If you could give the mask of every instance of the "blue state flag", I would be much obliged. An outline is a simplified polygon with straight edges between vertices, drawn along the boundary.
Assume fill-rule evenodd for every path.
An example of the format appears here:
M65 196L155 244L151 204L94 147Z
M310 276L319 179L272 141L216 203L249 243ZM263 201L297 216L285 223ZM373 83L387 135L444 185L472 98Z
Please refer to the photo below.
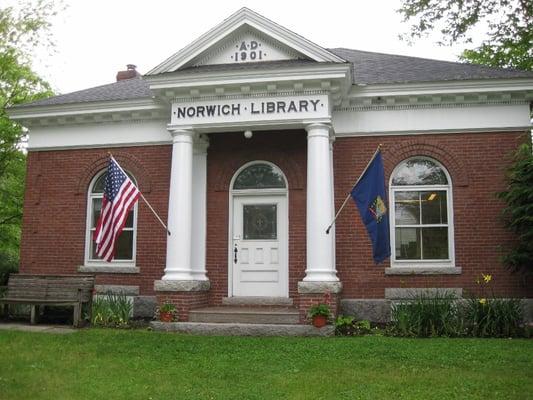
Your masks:
M376 264L379 264L391 255L390 246L389 216L385 186L384 169L381 151L378 150L375 156L368 166L368 167L351 191L351 196L355 202L359 210L362 220L365 225L373 246L373 257Z

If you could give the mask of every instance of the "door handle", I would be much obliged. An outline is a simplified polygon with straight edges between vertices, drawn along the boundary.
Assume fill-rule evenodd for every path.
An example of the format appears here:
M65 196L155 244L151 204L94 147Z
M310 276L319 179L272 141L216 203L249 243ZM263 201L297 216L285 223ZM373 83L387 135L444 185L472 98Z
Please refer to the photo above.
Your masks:
M236 243L235 242L234 251L234 263L236 264L238 261L238 248Z

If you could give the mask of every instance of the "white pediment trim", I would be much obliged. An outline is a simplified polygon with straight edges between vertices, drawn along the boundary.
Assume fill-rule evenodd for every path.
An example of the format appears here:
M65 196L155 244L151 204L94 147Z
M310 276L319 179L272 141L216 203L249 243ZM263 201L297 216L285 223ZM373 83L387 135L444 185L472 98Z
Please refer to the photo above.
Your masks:
M245 7L242 8L193 42L148 72L146 75L154 75L167 72L173 72L187 65L194 59L204 54L211 48L232 33L241 28L246 26L263 34L284 45L296 53L298 53L309 59L319 62L336 62L343 63L345 60L297 34L277 24L249 9Z

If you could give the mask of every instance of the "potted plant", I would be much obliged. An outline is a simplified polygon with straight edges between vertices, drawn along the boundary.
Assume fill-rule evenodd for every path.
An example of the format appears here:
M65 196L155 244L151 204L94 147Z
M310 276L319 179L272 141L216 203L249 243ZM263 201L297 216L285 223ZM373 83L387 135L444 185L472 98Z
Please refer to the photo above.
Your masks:
M322 303L312 306L309 310L309 316L312 320L313 325L318 328L320 328L326 325L328 317L330 316L330 308L327 304Z
M159 309L159 317L161 322L172 322L176 308L174 304L168 303L164 303Z

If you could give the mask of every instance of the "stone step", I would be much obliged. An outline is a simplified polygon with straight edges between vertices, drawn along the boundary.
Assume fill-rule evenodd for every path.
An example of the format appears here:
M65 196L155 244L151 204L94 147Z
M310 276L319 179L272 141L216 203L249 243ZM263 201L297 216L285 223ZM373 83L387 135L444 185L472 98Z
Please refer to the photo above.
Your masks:
M151 326L153 330L160 331L184 333L196 335L227 336L334 336L334 326L328 325L322 328L316 328L311 325L281 324L220 323L179 322L171 322L169 323L156 321L152 321Z
M292 307L279 307L281 306L261 307L231 306L219 306L215 307L210 307L192 310L189 313L189 322L220 323L262 324L299 324L299 313L297 309Z
M225 297L221 300L223 305L239 306L293 306L293 298L276 297L250 296L244 297Z

